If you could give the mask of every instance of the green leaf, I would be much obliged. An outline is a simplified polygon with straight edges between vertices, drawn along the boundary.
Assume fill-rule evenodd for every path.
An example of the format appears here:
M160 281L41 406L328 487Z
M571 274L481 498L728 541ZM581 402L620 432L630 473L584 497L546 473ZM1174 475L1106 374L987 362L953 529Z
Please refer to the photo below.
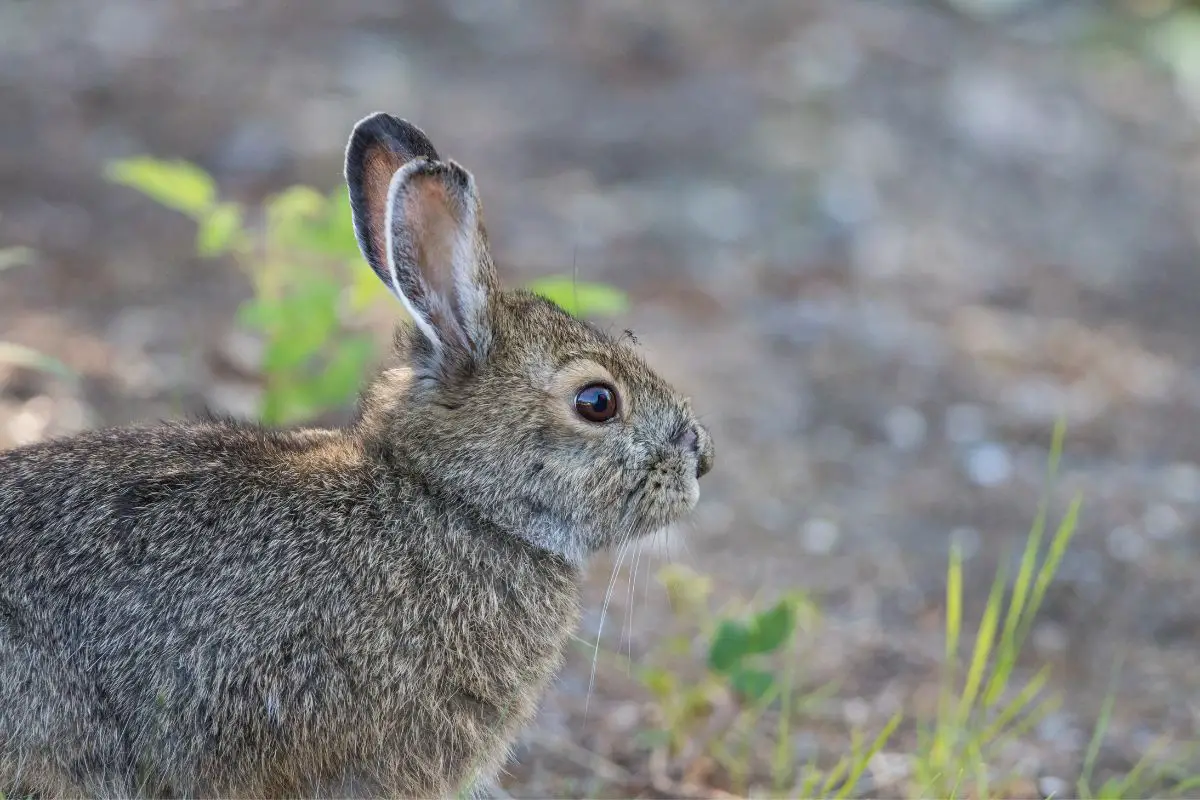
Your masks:
M256 298L242 303L237 310L237 319L239 323L247 327L263 330L269 330L276 326L286 313L279 303L269 301L264 298Z
M75 377L74 372L60 361L27 347L8 342L0 342L0 363L3 363L35 369L54 374L64 378L70 379Z
M577 317L606 315L614 315L625 312L629 305L628 296L619 289L605 284L595 283L577 282L569 276L547 276L529 283L529 289L556 304L572 315Z
M260 413L261 420L264 424L272 426L289 424L310 415L312 410L296 387L287 385L277 385L269 388L264 394L261 402Z
M1193 86L1200 84L1200 10L1184 7L1171 14L1165 15L1159 24L1150 29L1147 37L1150 48L1175 74L1178 79Z
M335 332L338 324L336 302L340 287L326 276L295 277L300 281L294 290L270 309L276 315L267 329L270 335L264 360L264 369L269 373L281 372L296 368L318 353Z
M293 369L306 362L311 353L310 342L297 338L285 336L280 336L272 339L266 346L263 359L263 370L270 374L285 372Z
M353 398L359 391L367 368L374 355L374 342L366 337L356 337L339 343L333 356L325 368L319 380L313 387L318 403L327 406L337 406Z
M795 626L795 616L792 604L786 600L782 600L769 610L759 613L752 618L746 646L749 653L768 653L775 652L788 640Z
M197 230L196 247L198 255L205 257L214 257L223 254L231 247L242 228L242 218L243 214L241 206L232 202L219 203L201 222Z
M756 702L764 698L771 690L774 684L774 677L765 671L747 668L743 668L736 671L731 677L732 688L745 699Z
M669 731L658 729L648 729L637 732L634 737L634 742L643 748L652 750L661 747L665 747L671 743L671 736Z
M35 259L36 254L33 249L22 247L9 247L0 249L0 271L14 267L27 265L32 263Z
M109 181L135 189L165 206L200 220L216 204L216 189L212 178L200 167L182 160L162 160L144 156L108 162L103 173Z
M288 188L268 199L265 206L269 237L274 244L301 249L307 249L308 242L307 229L325 213L326 197L312 187L297 185Z
M292 232L296 246L314 253L346 261L360 261L361 255L353 226L348 194L343 188L323 198L321 208L303 219Z
M675 695L678 689L678 682L675 676L666 669L659 667L651 667L640 670L640 679L644 686L661 702L669 699Z
M375 302L390 294L383 283L375 273L363 262L359 268L352 271L348 292L349 307L354 312L361 312L368 308ZM400 314L405 313L402 304L395 304L396 313Z
M710 645L708 657L709 668L718 673L728 674L741 660L748 653L749 633L746 627L742 623L732 620L722 620Z

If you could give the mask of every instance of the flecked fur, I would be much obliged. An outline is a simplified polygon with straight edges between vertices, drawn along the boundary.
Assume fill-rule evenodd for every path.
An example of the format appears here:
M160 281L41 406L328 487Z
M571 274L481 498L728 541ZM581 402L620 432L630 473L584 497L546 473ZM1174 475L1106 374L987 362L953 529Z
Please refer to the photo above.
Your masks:
M627 346L529 293L498 289L469 173L438 157L421 132L397 118L374 114L355 127L346 173L365 257L425 325L401 327L396 339L397 365L364 388L358 416L348 428L277 430L221 419L97 431L0 453L0 793L113 797L446 796L494 773L558 667L579 615L579 583L588 553L672 523L696 503L696 480L712 463L712 441L680 397ZM621 417L601 426L572 417L571 380L602 372L623 390ZM379 174L364 175L364 156Z

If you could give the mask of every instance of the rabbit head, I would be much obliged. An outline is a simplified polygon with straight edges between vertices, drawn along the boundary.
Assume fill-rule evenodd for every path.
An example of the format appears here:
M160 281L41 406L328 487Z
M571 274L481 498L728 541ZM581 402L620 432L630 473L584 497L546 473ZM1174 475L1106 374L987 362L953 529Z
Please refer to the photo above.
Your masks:
M501 289L483 225L480 202L472 175L452 160L442 160L424 134L409 123L386 114L374 114L356 125L347 148L346 176L359 246L371 268L406 308L414 325L401 327L395 340L403 367L387 371L364 395L358 427L369 444L460 507L475 509L481 520L579 564L592 551L656 531L685 515L699 499L698 481L713 465L713 441L684 398L648 366L632 347L531 292Z

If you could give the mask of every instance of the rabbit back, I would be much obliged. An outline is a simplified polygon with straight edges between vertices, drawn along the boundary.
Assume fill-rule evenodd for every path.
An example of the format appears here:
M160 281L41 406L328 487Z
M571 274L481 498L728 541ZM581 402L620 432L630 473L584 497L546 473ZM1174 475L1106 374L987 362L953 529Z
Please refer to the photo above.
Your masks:
M0 789L29 785L62 794L160 793L241 795L310 794L349 783L402 794L440 795L502 757L511 732L531 717L538 693L555 670L578 611L574 568L461 514L346 435L320 431L283 433L220 422L92 434L0 454L0 668Z

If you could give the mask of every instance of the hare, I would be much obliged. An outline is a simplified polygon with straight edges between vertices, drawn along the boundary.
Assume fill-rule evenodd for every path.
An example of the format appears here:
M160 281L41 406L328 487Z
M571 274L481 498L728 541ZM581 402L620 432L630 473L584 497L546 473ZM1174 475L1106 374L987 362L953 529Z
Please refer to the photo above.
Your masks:
M454 161L442 160L424 134L408 122L379 112L356 124L348 144L345 170L356 233L364 258L413 319L396 332L396 363L364 387L355 419L344 428L276 430L220 419L96 431L0 453L0 792L112 797L447 796L493 776L558 668L579 614L579 585L590 553L658 530L685 515L699 500L698 480L713 464L713 442L685 401L627 345L529 292L499 288L472 176Z

